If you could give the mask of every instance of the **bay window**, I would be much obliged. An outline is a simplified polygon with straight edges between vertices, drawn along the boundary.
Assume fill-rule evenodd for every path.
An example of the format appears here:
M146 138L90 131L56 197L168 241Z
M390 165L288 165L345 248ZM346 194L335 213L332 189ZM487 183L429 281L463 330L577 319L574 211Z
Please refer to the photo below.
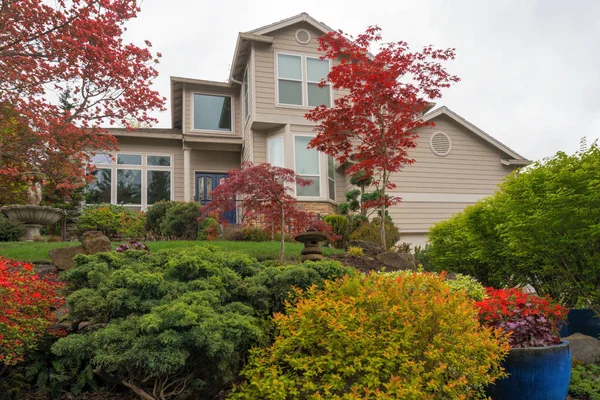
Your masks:
M313 107L321 105L331 107L331 86L328 84L322 88L318 86L322 79L326 79L330 69L330 61L312 57L277 53L277 104L308 107Z
M307 186L296 185L296 195L299 197L320 197L321 193L320 188L320 171L319 154L317 150L308 148L308 144L313 137L311 136L307 136L295 135L294 140L295 168L296 174L302 178L312 182Z
M108 154L99 154L93 157L92 161L98 169L93 173L96 179L87 186L88 200L89 204L108 203L117 204L142 209L161 200L169 200L173 199L172 186L172 155L149 155L125 153L117 153L115 158Z
M329 199L333 201L337 200L336 199L335 194L335 166L333 157L329 156L327 157L328 163L328 191Z
M193 130L219 131L226 132L232 132L232 97L225 95L207 94L193 93Z

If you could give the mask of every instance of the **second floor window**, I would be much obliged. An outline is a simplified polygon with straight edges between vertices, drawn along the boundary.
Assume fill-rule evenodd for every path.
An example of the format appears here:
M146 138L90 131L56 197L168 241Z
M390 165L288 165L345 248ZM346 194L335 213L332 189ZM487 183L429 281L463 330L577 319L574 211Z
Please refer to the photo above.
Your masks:
M231 104L232 100L231 96L213 95L193 93L193 130L219 131L232 132L232 108Z
M326 78L329 72L330 66L329 60L324 60L314 57L284 54L277 54L277 82L278 86L277 93L278 104L311 107L322 105L331 106L331 88L329 84L321 89L318 85L321 80Z

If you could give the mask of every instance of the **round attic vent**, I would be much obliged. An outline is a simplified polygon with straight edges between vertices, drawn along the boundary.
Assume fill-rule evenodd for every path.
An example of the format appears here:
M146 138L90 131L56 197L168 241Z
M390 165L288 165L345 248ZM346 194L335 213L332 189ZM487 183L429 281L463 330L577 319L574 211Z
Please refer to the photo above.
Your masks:
M446 134L442 132L436 132L431 136L430 141L430 145L431 151L435 154L439 156L445 156L449 154L451 149L451 142L450 137Z
M295 37L298 42L305 45L309 43L311 39L310 33L305 29L298 29L296 32Z

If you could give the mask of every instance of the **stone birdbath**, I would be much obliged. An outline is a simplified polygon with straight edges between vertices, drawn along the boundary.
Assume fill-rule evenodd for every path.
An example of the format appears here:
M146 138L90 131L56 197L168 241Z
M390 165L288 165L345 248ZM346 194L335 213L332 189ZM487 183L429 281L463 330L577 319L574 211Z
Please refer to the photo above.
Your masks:
M40 228L44 225L50 225L57 222L66 215L65 211L60 209L47 206L41 206L41 184L38 182L31 186L27 190L27 204L23 205L10 205L0 208L0 211L10 219L24 223L25 231L25 241L33 241L36 236L40 236Z
M305 232L297 235L293 239L304 244L304 248L301 252L302 256L302 262L309 261L318 261L323 259L323 249L319 246L319 242L325 241L327 239L327 235L325 233L319 232L314 229L310 229Z

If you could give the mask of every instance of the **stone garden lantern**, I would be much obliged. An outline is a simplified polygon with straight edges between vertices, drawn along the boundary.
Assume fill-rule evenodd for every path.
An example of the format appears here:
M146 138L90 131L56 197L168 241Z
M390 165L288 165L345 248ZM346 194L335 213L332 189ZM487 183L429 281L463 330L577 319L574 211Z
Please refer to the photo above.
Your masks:
M314 228L310 228L305 232L297 235L293 238L298 242L304 243L304 248L301 252L302 256L302 262L309 261L318 261L323 259L323 251L319 244L321 242L327 240L327 235L324 233L316 231Z

